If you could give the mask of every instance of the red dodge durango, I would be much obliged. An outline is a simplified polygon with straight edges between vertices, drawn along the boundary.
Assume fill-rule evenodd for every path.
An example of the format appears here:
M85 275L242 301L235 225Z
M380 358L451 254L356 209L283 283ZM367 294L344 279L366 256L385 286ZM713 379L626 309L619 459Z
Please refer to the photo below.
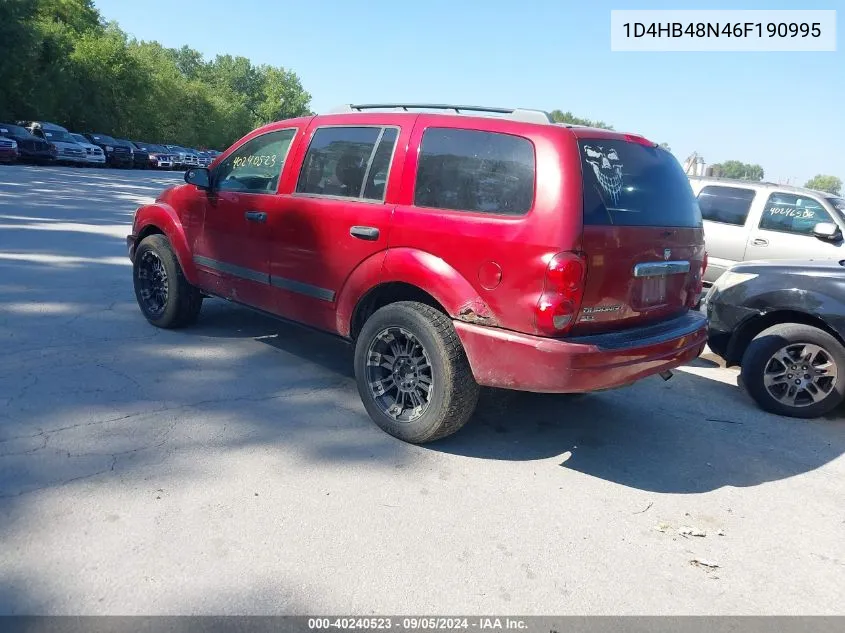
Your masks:
M190 168L183 184L164 191L154 203L138 208L127 240L137 300L146 319L157 327L176 328L195 322L205 297L218 297L345 338L354 345L354 372L364 406L379 428L407 442L424 443L456 432L473 414L481 386L540 392L586 392L623 386L689 362L702 352L707 336L706 317L696 310L706 259L701 215L686 175L673 155L642 136L554 123L547 113L535 110L423 104L346 105L337 112L276 122L249 133L205 168Z

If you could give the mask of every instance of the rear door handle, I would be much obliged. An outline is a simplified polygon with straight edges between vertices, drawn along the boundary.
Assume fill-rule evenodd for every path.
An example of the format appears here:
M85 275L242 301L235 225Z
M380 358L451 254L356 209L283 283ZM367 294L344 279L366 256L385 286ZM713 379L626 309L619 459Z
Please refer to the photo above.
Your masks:
M245 212L245 217L248 221L265 223L268 215L264 212L250 211Z
M379 238L380 232L377 228L365 226L354 226L350 228L350 235L357 238L369 241L374 241Z
M753 240L752 245L759 246L768 246L769 243L768 240L761 238L757 238Z

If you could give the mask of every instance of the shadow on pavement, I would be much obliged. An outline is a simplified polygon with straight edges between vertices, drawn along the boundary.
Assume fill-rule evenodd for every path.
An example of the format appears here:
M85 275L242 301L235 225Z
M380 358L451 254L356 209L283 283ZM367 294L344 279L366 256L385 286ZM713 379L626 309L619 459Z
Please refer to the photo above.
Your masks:
M428 450L483 459L527 461L561 457L561 467L637 489L673 493L699 493L727 486L752 486L813 470L845 453L845 422L838 418L805 421L769 415L761 411L738 387L678 370L667 384L654 376L631 387L600 393L577 395L535 394L484 389L475 415L459 433L423 447ZM348 343L224 303L214 306L187 335L255 338L304 362L316 364L348 381L344 388L355 398L351 347ZM717 368L717 362L697 358L689 367Z

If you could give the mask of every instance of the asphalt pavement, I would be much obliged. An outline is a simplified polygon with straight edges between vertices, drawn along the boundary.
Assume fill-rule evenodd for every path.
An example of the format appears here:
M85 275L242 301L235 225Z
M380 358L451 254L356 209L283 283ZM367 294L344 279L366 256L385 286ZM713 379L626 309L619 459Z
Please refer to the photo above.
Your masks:
M342 343L217 300L206 301L198 325L182 331L158 331L143 320L135 302L124 240L135 208L181 178L179 173L0 166L0 614L54 614L842 614L845 610L845 425L842 413L810 422L763 414L736 385L737 374L705 355L665 382L656 376L624 389L582 396L555 396L486 391L475 418L456 436L419 448L383 434L366 416L352 379L350 350Z

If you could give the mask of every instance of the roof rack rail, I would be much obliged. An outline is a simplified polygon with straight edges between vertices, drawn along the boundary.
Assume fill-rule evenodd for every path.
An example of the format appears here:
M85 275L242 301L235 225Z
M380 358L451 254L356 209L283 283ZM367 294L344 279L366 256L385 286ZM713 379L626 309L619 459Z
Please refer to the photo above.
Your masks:
M360 112L365 110L388 109L399 109L406 111L413 109L450 110L457 114L499 114L508 119L526 122L548 124L553 122L551 115L547 112L540 110L516 108L506 108L464 105L415 103L386 103L382 104L346 104L334 109L329 113Z

